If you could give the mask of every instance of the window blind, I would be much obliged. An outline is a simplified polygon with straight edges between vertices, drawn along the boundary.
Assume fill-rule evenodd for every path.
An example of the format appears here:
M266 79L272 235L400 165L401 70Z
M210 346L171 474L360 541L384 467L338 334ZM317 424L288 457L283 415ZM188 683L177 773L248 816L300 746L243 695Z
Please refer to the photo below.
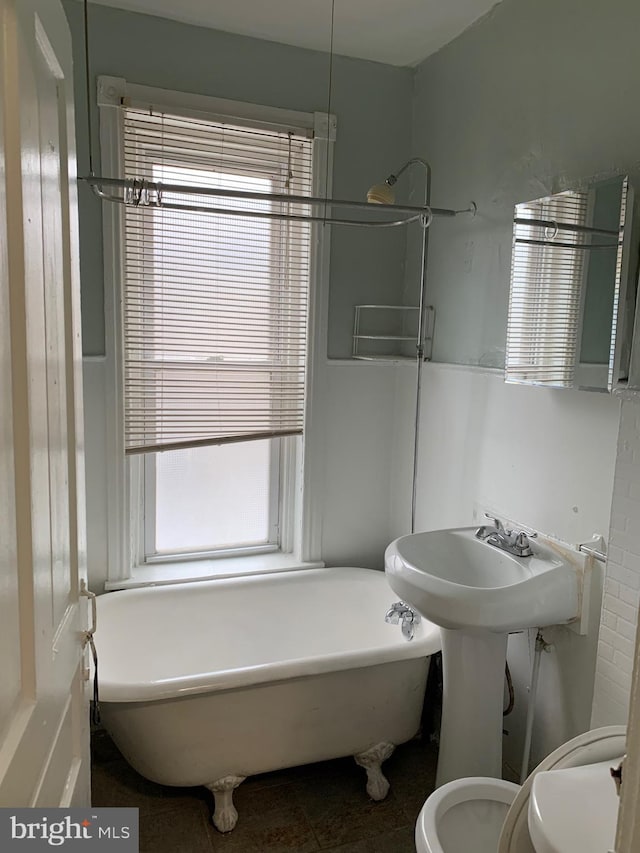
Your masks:
M558 227L515 223L512 258L511 281L505 372L507 381L526 381L564 387L573 384L577 353L582 289L587 249L581 247L589 244L590 238L581 232L562 228L562 224L586 226L588 211L588 192L567 192L516 206L517 218L556 222Z
M163 192L163 199L186 207L178 211L145 206L125 205L123 317L126 453L144 452L293 434L302 432L310 256L310 223L189 211L190 204L220 208L246 205L247 212L300 213L296 204L261 200L243 200ZM295 195L312 195L312 140L305 131L295 133L126 106L122 108L125 177L177 184Z

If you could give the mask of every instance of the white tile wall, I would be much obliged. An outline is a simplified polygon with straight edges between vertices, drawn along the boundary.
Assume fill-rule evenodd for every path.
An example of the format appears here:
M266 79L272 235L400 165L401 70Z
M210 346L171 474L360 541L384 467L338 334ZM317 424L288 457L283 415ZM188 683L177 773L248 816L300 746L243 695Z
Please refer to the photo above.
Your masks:
M633 665L634 643L638 621L638 609L640 602L640 400L627 399L622 403L609 538L609 557L607 562L602 614L598 649L592 718L592 727L627 723Z
M499 371L432 363L424 367L419 464L417 530L473 524L486 508L573 545L597 534L608 536L619 430L620 401L611 395L505 384ZM537 697L531 761L535 765L560 744L590 728L604 569L598 562L593 574L587 636L580 636L564 625L544 630L544 636L554 647L552 653L543 655ZM395 439L392 491L393 535L408 532L415 393L415 368L407 364L399 367L395 406ZM504 759L513 769L521 766L533 652L528 634L513 634L509 641L509 664L516 692L516 706L505 725L509 733L504 740Z

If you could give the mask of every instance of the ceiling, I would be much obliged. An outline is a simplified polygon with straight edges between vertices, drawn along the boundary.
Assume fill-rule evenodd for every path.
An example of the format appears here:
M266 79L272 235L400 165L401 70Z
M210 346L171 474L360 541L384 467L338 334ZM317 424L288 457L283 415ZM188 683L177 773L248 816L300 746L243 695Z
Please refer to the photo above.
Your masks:
M334 53L401 66L415 65L453 39L491 9L500 0L335 0ZM332 0L204 0L91 0L97 3L122 9L155 15L187 23L306 48L328 51L330 46Z

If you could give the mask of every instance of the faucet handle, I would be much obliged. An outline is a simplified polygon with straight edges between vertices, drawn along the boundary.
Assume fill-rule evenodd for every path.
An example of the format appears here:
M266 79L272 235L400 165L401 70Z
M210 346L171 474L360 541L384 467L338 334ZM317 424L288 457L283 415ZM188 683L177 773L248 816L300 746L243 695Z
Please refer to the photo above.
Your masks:
M538 532L531 528L521 525L519 525L516 531L518 534L523 533L529 538L527 539L532 539L537 538Z
M504 530L503 524L499 519L495 517L490 513L485 512L484 515L487 518L493 521L496 530L500 531Z
M515 534L514 545L521 556L531 556L533 552L530 545L529 536L526 531L520 530L512 532Z

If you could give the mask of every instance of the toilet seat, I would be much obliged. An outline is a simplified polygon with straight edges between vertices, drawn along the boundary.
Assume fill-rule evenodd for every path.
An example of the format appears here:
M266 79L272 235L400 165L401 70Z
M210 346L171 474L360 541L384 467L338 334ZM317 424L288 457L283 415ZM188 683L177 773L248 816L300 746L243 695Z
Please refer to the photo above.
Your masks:
M510 806L520 789L518 785L502 780L483 777L470 777L449 782L437 789L426 801L416 822L415 839L417 853L468 853L472 850L476 853L495 853L500 833Z

